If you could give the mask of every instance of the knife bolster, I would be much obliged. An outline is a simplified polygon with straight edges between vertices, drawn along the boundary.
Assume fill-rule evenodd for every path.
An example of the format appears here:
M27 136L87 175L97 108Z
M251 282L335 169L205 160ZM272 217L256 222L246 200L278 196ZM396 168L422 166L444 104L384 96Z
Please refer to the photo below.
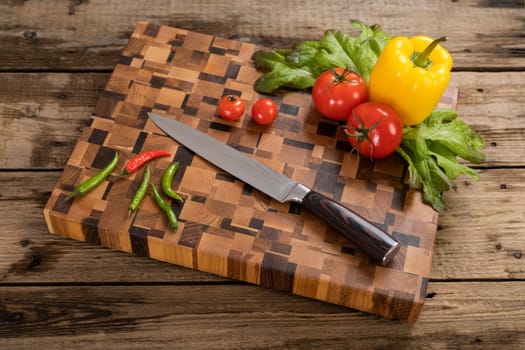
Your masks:
M286 196L283 201L284 202L293 202L301 204L304 198L311 190L311 189L299 183L298 182Z

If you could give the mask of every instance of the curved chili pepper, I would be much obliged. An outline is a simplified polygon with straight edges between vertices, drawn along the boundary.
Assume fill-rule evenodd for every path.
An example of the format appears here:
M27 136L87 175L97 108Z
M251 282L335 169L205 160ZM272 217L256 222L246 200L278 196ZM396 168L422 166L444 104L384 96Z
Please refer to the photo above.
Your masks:
M133 211L139 206L145 196L151 175L151 173L149 165L146 167L144 175L140 185L135 193L133 198L128 208L128 216L130 216Z
M125 165L124 169L121 174L122 175L132 174L136 171L143 165L147 162L153 159L164 156L170 156L171 154L170 152L162 150L153 150L147 151L142 153L135 156Z
M157 204L165 213L167 217L170 227L175 230L178 228L178 221L176 216L168 203L164 201L158 192L154 184L151 184L151 186L154 198Z
M119 156L118 152L116 152L114 157L109 164L104 167L101 171L84 181L75 187L73 191L67 198L68 200L74 197L81 196L86 194L95 188L103 182L113 171L118 164Z
M161 185L164 192L167 196L176 200L182 204L185 200L177 193L171 188L171 183L172 185L173 178L179 167L179 162L175 162L169 165L163 173L161 180Z

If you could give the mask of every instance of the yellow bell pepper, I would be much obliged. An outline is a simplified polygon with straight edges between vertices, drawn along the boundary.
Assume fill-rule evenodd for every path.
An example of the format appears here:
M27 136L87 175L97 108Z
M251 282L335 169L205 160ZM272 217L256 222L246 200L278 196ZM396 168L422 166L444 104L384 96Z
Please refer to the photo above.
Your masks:
M416 125L428 117L439 101L447 86L450 78L450 71L452 67L452 57L439 43L447 39L445 37L434 40L426 36L416 36L409 39L405 37L394 37L385 47L372 70L369 82L369 97L371 101L386 103L395 109L405 125Z

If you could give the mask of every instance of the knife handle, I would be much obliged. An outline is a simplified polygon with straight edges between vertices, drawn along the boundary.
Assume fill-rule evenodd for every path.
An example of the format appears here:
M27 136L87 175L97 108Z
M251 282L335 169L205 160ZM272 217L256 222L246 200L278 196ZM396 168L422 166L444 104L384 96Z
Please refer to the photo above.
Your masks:
M302 205L334 228L358 247L362 251L376 261L380 263L384 266L388 264L400 248L400 244L388 234L355 212L339 203L315 191L309 191L302 200Z

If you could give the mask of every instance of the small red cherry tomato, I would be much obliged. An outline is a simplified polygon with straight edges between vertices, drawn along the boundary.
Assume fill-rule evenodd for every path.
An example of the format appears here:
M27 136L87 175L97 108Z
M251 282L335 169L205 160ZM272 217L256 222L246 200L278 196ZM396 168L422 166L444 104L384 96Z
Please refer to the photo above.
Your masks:
M372 159L377 159L386 157L395 152L402 140L403 134L403 124L397 112L391 107L382 103L370 102L366 102L353 109L352 113L348 119L344 130L351 145L359 154Z
M244 102L240 97L233 95L225 95L220 99L218 106L218 112L220 116L224 119L233 121L237 120L244 114L245 110L245 106Z
M268 125L272 123L276 117L278 113L278 108L276 104L272 99L268 98L263 98L254 103L252 107L252 117L254 121L258 124L263 125Z
M316 80L312 89L312 99L315 106L322 115L330 119L340 121L347 120L353 108L362 103L368 101L368 89L365 80L361 78L358 74L346 68L339 67L321 73Z

